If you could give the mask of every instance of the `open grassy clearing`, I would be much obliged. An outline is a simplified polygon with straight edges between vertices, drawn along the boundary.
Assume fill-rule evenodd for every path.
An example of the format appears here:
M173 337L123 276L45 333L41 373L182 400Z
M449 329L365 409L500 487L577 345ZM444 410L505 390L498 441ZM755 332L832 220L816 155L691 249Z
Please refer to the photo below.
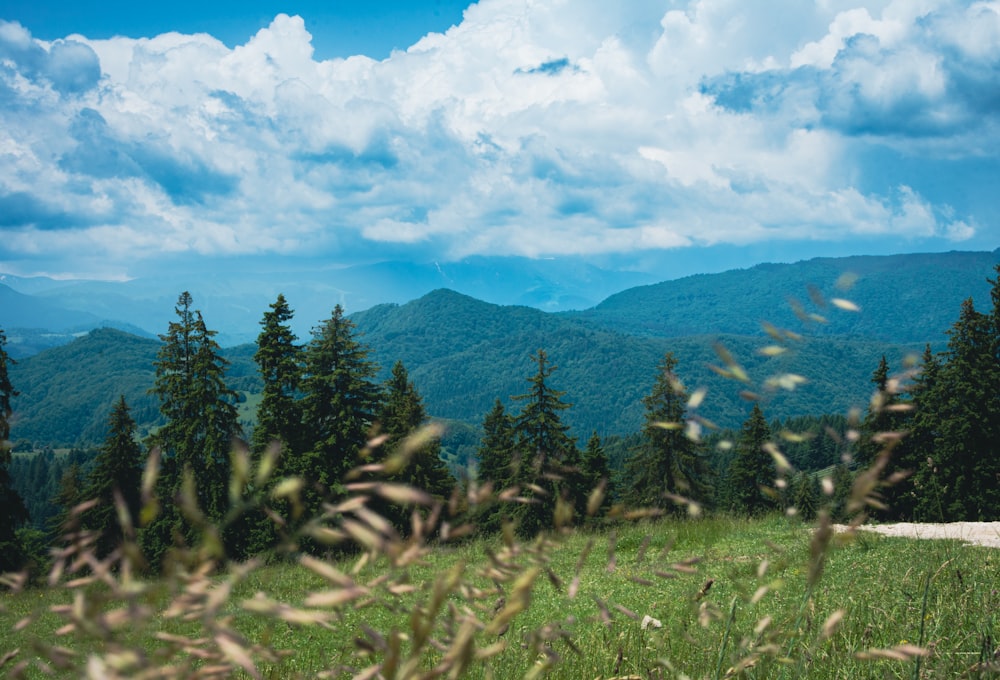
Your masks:
M505 545L500 538L430 548L417 562L393 565L387 556L331 561L339 574L322 578L323 567L282 564L256 567L244 574L136 584L131 613L111 632L80 623L125 603L106 599L107 585L66 583L1 595L0 656L19 648L15 661L52 659L52 644L67 648L65 677L81 676L89 653L135 648L150 665L191 663L191 670L212 671L212 654L198 662L182 649L221 649L228 658L239 654L225 643L230 630L264 677L313 677L327 671L334 677L349 677L398 653L397 676L418 668L428 672L449 655L471 655L461 677L506 678L542 675L559 678L664 677L722 678L742 667L747 677L874 678L897 677L977 677L1000 671L995 657L1000 636L1000 553L993 549L966 546L954 541L924 541L863 533L830 541L822 574L810 590L812 528L780 516L758 520L712 517L627 524L603 531L580 530L534 543ZM502 635L491 624L499 597L505 597L502 619L523 603ZM662 622L662 628L641 629L641 619L648 615ZM159 633L196 640L189 647ZM42 675L34 662L26 670L29 678ZM322 623L296 624L294 619L325 619ZM288 651L270 661L266 649ZM36 618L16 631L16 623L29 616ZM74 631L59 631L75 617ZM70 605L62 614L50 609Z

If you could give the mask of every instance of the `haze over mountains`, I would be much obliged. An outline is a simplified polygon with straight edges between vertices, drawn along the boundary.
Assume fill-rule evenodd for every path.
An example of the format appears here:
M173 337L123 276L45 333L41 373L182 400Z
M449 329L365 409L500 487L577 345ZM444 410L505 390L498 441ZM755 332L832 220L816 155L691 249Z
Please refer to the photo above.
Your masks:
M788 298L807 300L809 283L828 296L847 295L863 309L876 305L881 314L832 318L816 332L829 335L844 334L906 342L938 338L950 321L951 307L969 291L981 295L983 277L1000 257L1000 251L832 258L819 258L792 264L762 264L749 268L655 282L653 274L597 267L580 259L474 258L448 264L392 262L342 268L316 267L286 269L276 262L252 271L181 272L125 281L58 280L42 277L23 278L0 273L0 326L7 331L11 356L26 356L97 327L112 327L153 338L164 330L179 292L189 290L224 347L255 341L262 312L282 292L297 312L293 328L302 338L339 303L351 314L384 303L406 303L442 287L497 305L525 305L549 312L567 312L567 316L631 334L668 337L706 333L758 334L763 314L778 325L788 325L796 319ZM838 277L848 271L858 277L850 292L835 288Z
M634 432L642 421L642 403L664 352L673 350L680 360L680 374L690 388L706 386L710 394L698 413L725 426L739 426L748 407L739 391L749 389L761 393L769 417L846 412L851 406L864 406L871 391L870 375L883 353L897 370L906 356L921 352L926 342L942 349L962 300L971 296L980 310L989 307L989 281L1000 258L1000 251L817 259L789 265L766 264L720 274L695 276L622 290L587 310L550 312L522 305L499 305L441 287L425 292L439 280L425 268L407 281L401 269L386 265L395 274L373 279L363 295L405 295L407 284L416 299L378 304L350 315L385 375L397 359L405 363L432 416L478 424L495 399L522 393L533 370L529 355L542 347L559 368L552 380L574 406L565 417L578 437ZM15 438L45 439L70 446L99 440L112 400L124 392L141 424L150 425L157 413L148 395L157 340L111 330L88 334L85 313L149 335L165 330L174 317L175 291L158 290L152 282L66 284L33 279L9 281L20 290L0 288L4 303L0 321L11 340L8 351L30 350L31 337L66 343L65 330L76 324L83 337L32 356L23 351L10 373L17 389ZM214 294L195 295L195 305L221 337L256 337L257 321L280 291L296 311L295 324L300 340L341 301L333 284L305 277L298 281L269 280L254 289L244 280L205 284ZM559 263L491 260L467 267L451 281L524 301L536 294L546 307L561 295L610 287L615 276L592 269L560 270ZM252 400L259 387L252 358L255 346L246 343L226 349L231 385ZM721 378L712 367L724 367L717 343L729 350L751 378L747 384ZM772 357L759 351L774 341L762 331L762 320L792 332L782 335L786 353ZM774 381L787 374L807 376L808 382L787 391ZM835 305L834 299L849 300L859 312ZM9 320L16 319L39 331L22 331ZM59 304L71 310L61 321Z
M42 348L62 343L91 328L109 326L152 337L162 332L180 291L189 290L211 326L219 331L219 342L226 347L256 340L261 314L282 292L297 311L294 329L303 338L317 322L328 317L334 305L340 304L350 313L384 303L405 303L438 288L448 288L496 304L521 304L549 311L588 308L614 292L655 280L650 274L599 268L579 259L475 258L450 263L381 262L368 265L347 267L282 265L278 260L263 261L251 271L225 269L209 272L178 272L125 281L56 280L43 277L23 278L0 273L0 324L8 331L12 356L26 356Z

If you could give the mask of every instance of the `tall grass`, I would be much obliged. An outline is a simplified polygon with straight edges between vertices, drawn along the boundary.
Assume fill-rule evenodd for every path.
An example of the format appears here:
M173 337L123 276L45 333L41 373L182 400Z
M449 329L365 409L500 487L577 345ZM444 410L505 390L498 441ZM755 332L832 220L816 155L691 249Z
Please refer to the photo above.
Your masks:
M139 577L123 553L114 569L89 557L86 536L72 536L43 588L7 576L14 592L4 595L0 647L9 657L4 668L11 677L43 677L52 672L68 677L311 677L628 678L813 677L817 678L980 677L1000 671L995 655L1000 604L997 551L946 541L922 541L865 534L831 534L823 549L823 574L817 577L816 528L782 516L754 519L716 516L621 523L612 528L564 530L525 543L496 537L449 543L409 541L324 560L304 556L286 562L230 564L194 560L158 579Z

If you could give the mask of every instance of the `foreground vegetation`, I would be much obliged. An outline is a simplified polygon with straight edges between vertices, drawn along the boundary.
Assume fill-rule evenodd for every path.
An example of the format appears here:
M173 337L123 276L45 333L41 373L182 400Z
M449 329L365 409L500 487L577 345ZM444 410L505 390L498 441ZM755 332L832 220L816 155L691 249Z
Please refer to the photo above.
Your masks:
M327 562L306 557L274 564L233 564L215 573L208 562L179 567L165 580L144 580L126 568L116 573L82 568L81 552L65 554L67 571L50 575L51 588L28 588L3 600L5 626L0 631L0 652L12 655L7 664L14 677L56 670L70 677L226 676L235 670L252 677L537 677L577 678L734 677L882 678L887 677L982 677L999 672L1000 602L995 578L1000 553L953 542L887 538L862 532L834 536L826 546L824 534L795 519L775 516L753 520L725 517L630 522L603 529L557 532L533 542L505 544L500 537L448 545L388 544Z

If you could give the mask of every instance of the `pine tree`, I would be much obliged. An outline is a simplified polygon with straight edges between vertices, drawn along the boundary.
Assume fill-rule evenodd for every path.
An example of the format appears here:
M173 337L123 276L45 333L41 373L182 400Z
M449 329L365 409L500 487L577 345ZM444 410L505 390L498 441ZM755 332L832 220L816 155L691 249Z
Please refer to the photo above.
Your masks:
M261 322L262 329L257 339L257 350L254 356L263 382L262 398L257 410L252 442L254 453L259 456L272 442L278 442L286 455L297 447L296 437L301 428L301 416L299 412L298 393L302 377L302 348L295 343L297 339L288 324L294 315L283 295L279 294L276 300L265 313ZM276 477L281 477L280 462Z
M934 450L940 415L938 408L942 400L939 395L942 364L927 344L923 354L921 368L910 390L913 412L910 432L894 453L895 470L910 472L910 477L898 484L885 490L886 503L893 519L907 520L928 519L942 521L944 514L940 480L934 464Z
M257 339L257 349L254 356L263 385L261 399L256 412L256 424L253 429L250 455L253 462L259 465L270 446L277 446L277 460L268 480L261 489L254 483L248 487L250 506L233 524L229 533L229 542L242 544L247 555L259 554L273 548L278 542L278 529L274 522L258 503L267 498L269 490L280 480L288 476L288 461L293 459L302 446L301 438L302 426L299 393L302 377L303 349L288 324L294 315L283 295L279 294L260 322L261 330ZM289 507L284 501L278 501L272 508L280 514L287 514Z
M790 487L790 492L792 499L792 504L799 518L808 521L815 519L819 510L820 497L816 482L812 475L806 472L799 472L793 477Z
M736 454L730 464L728 471L728 492L730 509L736 512L754 515L776 508L775 498L766 494L762 489L773 488L776 475L774 461L764 447L771 439L770 429L758 404L754 403L753 408L748 418L744 423L736 443Z
M17 528L29 520L28 512L23 500L13 487L13 481L8 471L12 459L9 420L12 414L12 399L18 394L14 389L8 375L8 363L12 363L5 349L7 339L3 329L0 329L0 573L20 569L24 562L24 552L17 538Z
M528 392L512 398L525 404L514 420L515 450L520 459L516 481L525 489L533 489L528 495L533 502L523 506L518 514L518 529L524 535L534 535L551 523L558 495L565 491L570 494L568 501L571 506L577 506L573 491L565 481L567 466L579 461L575 440L568 435L569 426L562 424L559 413L571 406L561 400L565 393L554 389L547 382L557 367L548 363L548 356L540 348L533 358L538 367L537 373L527 379L531 385ZM554 484L553 476L563 479L564 483Z
M115 491L119 493L133 523L137 525L141 506L140 491L144 457L140 446L135 438L135 424L131 416L124 395L121 395L109 417L109 433L94 463L94 467L88 475L83 496L86 500L97 500L97 505L83 515L84 528L100 532L96 547L99 556L104 557L120 545L124 537L118 518L115 502Z
M0 451L9 452L13 445L10 441L10 426L9 419L13 413L12 399L19 394L13 387L8 374L8 364L14 363L7 353L5 348L7 340L4 330L0 327Z
M495 492L499 492L515 484L517 475L517 467L514 457L514 439L513 420L506 412L502 403L498 397L493 407L486 415L483 422L483 435L478 451L477 480L482 484L492 481Z
M997 278L990 281L992 309L988 315L976 311L970 297L963 304L958 319L949 330L948 348L939 362L925 353L923 372L914 385L912 432L900 447L904 461L916 469L911 483L891 498L902 510L901 515L911 508L914 519L944 521L973 520L992 520L1000 518L1000 411L1000 266L996 266Z
M631 505L642 507L676 507L669 495L679 496L698 502L707 501L711 490L707 480L710 471L703 455L702 446L687 430L685 415L687 395L675 372L678 360L668 351L658 368L658 373L650 394L642 400L646 409L642 444L633 451L626 462L624 499Z
M859 468L866 468L874 462L882 448L881 444L877 441L877 436L881 433L894 431L895 423L892 412L887 409L899 401L898 396L888 391L889 377L889 368L885 355L882 355L879 363L873 374L871 381L875 386L875 392L870 402L860 429L860 439L857 451L856 460Z
M938 416L937 431L931 456L934 465L927 466L932 472L924 471L924 480L928 482L927 474L936 474L938 479L934 481L941 494L940 503L919 503L925 510L938 507L946 521L987 521L1000 518L1000 439L1000 413L991 412L998 400L994 390L997 383L998 366L992 317L976 311L970 298L963 303L959 318L949 331L949 341L945 364L941 368L935 404L931 406Z
M832 484L833 492L827 503L829 508L830 516L834 522L847 522L853 519L848 508L855 477L846 461L842 461L835 465L830 476Z
M494 493L499 493L517 484L517 472L519 465L519 460L515 458L515 444L513 420L506 412L502 403L498 397L493 407L484 418L482 429L483 433L477 455L476 479L479 485L492 484ZM492 532L500 529L503 518L511 516L512 508L501 506L488 506L478 510L476 517L477 526L483 531Z
M77 520L73 519L72 510L86 499L84 495L84 481L80 465L74 461L64 469L60 479L57 492L50 502L57 510L56 514L52 517L48 528L50 535L58 537L69 531L75 531L81 528Z
M314 329L312 338L305 351L305 377L302 382L303 443L294 460L287 461L286 470L303 478L308 483L308 491L305 495L306 517L317 515L323 498L341 495L343 476L360 462L360 455L366 444L370 430L375 421L381 395L379 385L374 382L376 367L368 358L369 350L355 338L355 325L345 317L342 307L337 304L330 318Z
M175 311L179 320L170 323L166 334L159 336L163 344L157 354L155 382L151 392L160 398L160 411L167 423L149 439L149 449L159 448L164 459L157 490L161 500L162 512L153 524L142 532L141 542L153 564L158 564L167 548L172 544L175 533L180 533L189 541L195 537L192 528L183 526L174 500L179 492L186 468L195 473L198 505L210 521L218 523L224 516L228 507L228 491L231 448L240 431L235 403L238 395L226 386L224 375L228 362L220 356L220 349L214 338L216 332L208 329L200 312L192 309L193 299L187 291L179 296Z
M595 430L588 441L583 456L581 465L584 489L588 499L590 493L600 485L604 483L603 499L597 510L597 514L604 515L610 506L614 491L612 486L609 462L600 437Z
M382 457L387 458L393 455L404 440L426 422L427 418L420 395L409 378L407 370L401 361L397 361L392 370L391 376L384 385L384 398L378 416L382 434L388 435L388 441L382 447ZM447 498L453 490L455 482L440 455L440 442L436 438L410 454L406 465L397 473L391 476L391 480L422 490L441 499ZM375 508L387 515L399 529L405 529L408 516L403 508L382 506Z

